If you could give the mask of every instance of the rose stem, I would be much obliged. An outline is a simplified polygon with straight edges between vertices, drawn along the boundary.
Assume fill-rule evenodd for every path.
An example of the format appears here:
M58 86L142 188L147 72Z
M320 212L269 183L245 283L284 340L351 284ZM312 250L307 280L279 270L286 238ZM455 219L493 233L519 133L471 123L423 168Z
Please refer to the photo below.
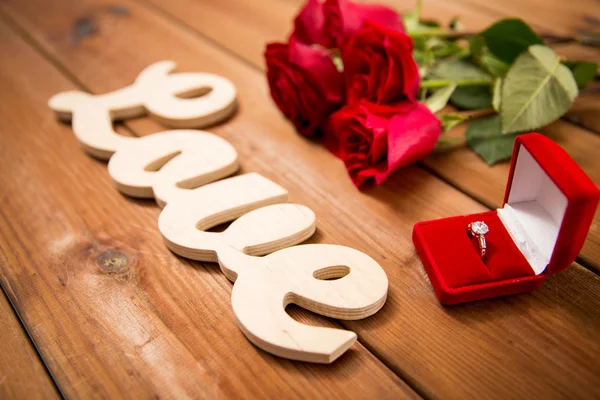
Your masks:
M569 37L571 36L563 36L551 34L541 34L540 36L549 42L548 44L559 44L572 43L574 42L586 46L596 47L600 46L600 37L593 32L585 33L579 36ZM437 29L424 29L424 30L408 32L412 38L423 37L439 37L449 39L464 39L479 35L478 33L470 32L455 32L441 31Z
M427 80L421 81L420 86L422 88L433 89L442 88L454 84L458 87L477 86L491 86L493 82L489 80L473 80L475 79L467 80L452 80L434 79L432 80Z

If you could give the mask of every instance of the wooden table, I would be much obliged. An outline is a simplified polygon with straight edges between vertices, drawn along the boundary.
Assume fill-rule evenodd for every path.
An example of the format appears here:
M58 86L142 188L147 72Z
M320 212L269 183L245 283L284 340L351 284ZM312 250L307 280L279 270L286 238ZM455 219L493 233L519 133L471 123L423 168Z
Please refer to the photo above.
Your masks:
M490 168L465 148L430 156L425 162L397 173L381 187L361 193L353 187L342 164L321 147L298 136L269 99L262 55L265 41L284 39L301 0L1 0L0 7L0 281L7 298L0 298L0 398L100 397L105 398L405 398L600 398L600 224L597 217L578 260L565 272L549 278L538 292L445 308L438 303L411 242L412 225L418 221L485 210L500 205L507 175L507 163ZM390 283L389 300L380 313L366 320L349 322L326 319L292 306L289 314L305 323L353 329L360 336L356 346L333 365L314 365L275 358L251 345L236 326L230 306L231 285L214 264L191 262L177 257L164 247L156 223L160 209L152 202L125 198L112 188L105 164L82 153L69 125L57 123L45 102L58 91L77 89L100 94L130 84L145 66L162 59L176 60L183 71L209 71L231 78L239 90L240 110L233 119L210 130L231 142L239 151L243 170L258 172L289 189L291 200L311 207L318 215L318 232L311 242L345 244L372 255L386 270ZM458 15L469 29L477 30L504 16L522 16L539 31L565 35L600 27L600 8L595 0L505 0L499 3L482 0L425 0L424 15L447 21ZM567 117L542 130L561 144L596 182L600 185L600 95L591 93L580 97ZM97 259L108 250L126 254L130 268L124 274L107 274ZM143 135L164 129L148 119L139 119L118 127L124 135ZM598 51L564 44L555 50L568 56L600 60ZM401 10L411 9L413 2L387 1Z

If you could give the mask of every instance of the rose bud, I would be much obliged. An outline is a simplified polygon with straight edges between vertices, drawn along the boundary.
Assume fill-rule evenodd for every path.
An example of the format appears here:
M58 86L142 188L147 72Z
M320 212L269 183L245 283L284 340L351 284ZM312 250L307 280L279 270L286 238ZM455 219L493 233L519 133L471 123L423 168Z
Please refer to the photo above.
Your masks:
M289 43L268 43L265 53L267 69L267 75L271 96L280 110L293 124L302 135L312 136L318 133L319 129L327 120L330 114L341 106L343 99L343 79L341 73L337 70L328 53L325 49L300 43L292 38Z
M422 103L406 101L392 105L380 105L364 101L352 105L347 105L331 115L325 134L324 143L329 150L343 161L354 184L360 188L373 181L379 185L396 170L420 160L429 154L434 147L441 131L441 121Z
M354 104L362 99L379 104L389 104L407 99L413 100L417 93L420 81L418 67L412 56L413 47L411 38L406 34L392 30L378 24L367 22L342 48L341 54L344 66L344 75L348 104Z

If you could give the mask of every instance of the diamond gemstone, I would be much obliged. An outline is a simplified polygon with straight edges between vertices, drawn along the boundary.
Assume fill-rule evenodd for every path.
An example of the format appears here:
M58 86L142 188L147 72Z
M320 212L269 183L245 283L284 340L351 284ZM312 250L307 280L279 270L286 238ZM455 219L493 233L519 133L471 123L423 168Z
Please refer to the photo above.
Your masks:
M488 227L485 223L481 221L477 221L477 222L472 223L472 231L477 234L481 234L484 235L488 233L489 232L489 228Z

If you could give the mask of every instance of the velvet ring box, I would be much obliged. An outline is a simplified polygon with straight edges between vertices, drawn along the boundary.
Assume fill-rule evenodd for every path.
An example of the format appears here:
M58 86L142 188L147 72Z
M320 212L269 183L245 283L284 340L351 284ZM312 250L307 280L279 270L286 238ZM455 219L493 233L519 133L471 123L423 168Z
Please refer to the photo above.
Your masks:
M548 138L536 133L517 136L514 147L507 187L502 208L494 211L417 223L413 231L413 241L439 300L445 304L453 304L536 290L541 286L546 276L557 273L569 267L581 250L593 219L600 195L598 188L561 147ZM487 243L487 253L484 259L480 258L477 240L469 236L467 230L468 223L482 220L490 229L485 236Z

